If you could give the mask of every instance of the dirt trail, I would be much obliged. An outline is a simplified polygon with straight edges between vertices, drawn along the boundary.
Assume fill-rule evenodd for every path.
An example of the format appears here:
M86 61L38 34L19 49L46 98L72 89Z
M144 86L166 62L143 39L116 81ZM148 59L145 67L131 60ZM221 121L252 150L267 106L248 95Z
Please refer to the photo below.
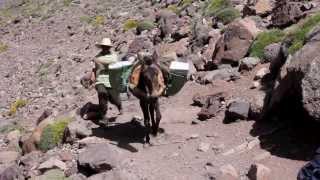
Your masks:
M267 165L272 171L272 179L295 179L298 171L306 162L280 157L276 154L270 155L266 147L262 148L259 140L256 143L257 138L251 134L255 126L255 121L242 121L231 124L223 124L224 115L222 111L215 118L202 122L197 120L197 114L201 109L192 105L192 98L195 93L212 94L212 87L205 87L192 83L188 83L180 93L175 96L168 99L162 99L161 108L163 116L160 127L164 129L164 133L152 138L153 146L149 147L144 147L142 130L140 126L133 127L130 122L133 116L141 116L140 109L136 100L124 102L125 108L125 114L117 119L114 125L110 124L110 128L102 133L104 137L118 146L127 158L124 163L123 167L145 179L152 180L168 179L177 180L184 179L188 180L203 179L208 179L211 174L217 173L220 167L230 164L240 171L241 179L247 179L246 175L251 164L255 162L259 162ZM198 150L200 143L209 143L211 148L206 152L201 152ZM243 148L237 149L248 141L253 143L252 149ZM267 132L273 129L272 125L266 124L263 132ZM259 160L255 160L258 156L262 156L267 155ZM231 149L235 149L234 153L227 154ZM238 82L233 86L237 87L242 82ZM193 91L197 88L197 92ZM191 124L195 122L198 124Z

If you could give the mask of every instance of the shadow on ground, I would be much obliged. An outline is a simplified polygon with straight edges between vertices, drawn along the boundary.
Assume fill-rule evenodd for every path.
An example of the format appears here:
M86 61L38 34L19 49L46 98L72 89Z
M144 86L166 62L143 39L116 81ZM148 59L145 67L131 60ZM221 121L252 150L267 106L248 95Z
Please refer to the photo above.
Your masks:
M106 126L100 125L100 127L98 128L93 129L93 136L94 136L107 139L112 141L117 142L117 146L123 149L127 150L131 152L138 152L138 149L129 144L134 143L139 143L143 144L144 143L145 131L145 127L141 125L141 123L135 120L124 123L115 123L109 124Z
M108 122L101 120L103 116L100 110L99 105L88 102L83 107L79 109L81 117L85 119L93 122L100 126L92 130L93 134L92 135L97 137L104 138L116 142L118 147L122 148L131 152L138 152L138 149L129 144L134 143L144 143L145 128L139 121L135 120L128 120L128 122L122 123L117 123L117 117L108 118Z
M296 120L298 119L290 119L285 120L281 120L281 124L278 120L278 122L256 121L250 133L254 136L258 136L260 141L261 148L269 151L272 155L280 157L289 159L296 160L308 161L312 159L317 149L320 145L320 124L316 122L310 120L304 119Z

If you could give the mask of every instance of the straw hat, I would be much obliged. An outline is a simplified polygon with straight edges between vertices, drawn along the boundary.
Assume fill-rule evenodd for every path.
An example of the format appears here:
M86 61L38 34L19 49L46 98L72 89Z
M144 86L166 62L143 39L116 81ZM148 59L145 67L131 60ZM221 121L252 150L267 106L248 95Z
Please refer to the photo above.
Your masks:
M110 38L103 38L101 42L96 44L97 47L105 46L112 47L113 45Z

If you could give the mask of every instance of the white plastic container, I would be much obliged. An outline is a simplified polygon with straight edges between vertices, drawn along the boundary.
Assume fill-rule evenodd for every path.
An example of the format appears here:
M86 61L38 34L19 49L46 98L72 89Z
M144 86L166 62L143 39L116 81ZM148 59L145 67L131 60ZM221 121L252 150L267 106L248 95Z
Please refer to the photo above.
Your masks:
M172 61L169 68L170 70L170 79L165 95L168 96L172 96L176 94L180 91L187 81L187 78L189 70L189 63L180 62L176 61Z

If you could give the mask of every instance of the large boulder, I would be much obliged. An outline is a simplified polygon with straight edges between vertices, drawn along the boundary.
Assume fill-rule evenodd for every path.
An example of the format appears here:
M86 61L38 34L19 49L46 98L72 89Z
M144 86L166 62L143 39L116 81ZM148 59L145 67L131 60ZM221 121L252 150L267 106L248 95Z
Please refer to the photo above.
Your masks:
M192 34L194 43L193 45L197 47L202 47L207 44L209 43L210 36L209 33L211 29L208 25L204 23L200 20L199 20L195 22L192 27Z
M52 169L54 170L50 170L44 173L43 175L35 177L34 179L37 180L53 180L64 179L68 179L65 176L63 171L56 169Z
M198 82L201 84L207 84L211 83L216 80L222 80L227 81L236 80L240 78L240 73L239 73L237 68L226 68L222 69L219 69L212 71L207 72L204 76L200 77L199 78L197 81Z
M270 96L269 100L266 104L264 108L264 115L270 115L275 113L285 113L285 109L282 107L286 106L287 112L290 108L292 110L289 112L296 112L297 108L307 114L310 118L320 122L320 102L319 98L320 92L320 52L318 47L320 47L320 30L315 32L311 33L305 46L299 51L288 61L288 59L283 68L287 68L281 79L279 83L274 89Z
M14 164L8 166L7 167L0 171L0 180L24 180L25 178L22 173L22 171L19 167L18 165Z
M167 10L162 10L157 14L156 19L158 24L161 31L162 36L165 37L169 37L178 29L177 25L178 17L174 12Z
M261 60L259 58L255 57L246 57L248 58L244 58L240 60L239 72L240 71L248 71L252 70L255 66L259 64Z
M216 49L217 47L217 52L214 58L214 64L228 63L229 64L237 65L240 59L242 59L247 53L253 41L256 37L260 31L257 27L255 21L249 18L244 18L246 19L240 19L236 20L228 25L224 31L223 37L222 38L218 43Z
M264 61L262 62L270 62L277 61L280 56L281 50L281 43L274 43L269 45L264 48Z
M153 44L148 37L144 36L140 36L136 38L130 43L130 44L128 48L128 54L132 54L134 55L138 53L138 52L142 50L151 49L153 48Z
M303 0L280 0L276 2L275 7L272 12L272 16L271 20L273 26L281 27L285 27L298 22L301 18L305 17L307 11L311 10L313 8L313 4L309 2L307 2Z
M275 0L249 0L245 6L243 11L244 15L254 15L265 16L269 15L272 11L275 5Z
M112 169L118 166L121 160L120 152L112 146L108 144L94 144L90 145L82 152L79 155L78 163L80 171L84 171L84 173L91 174L101 173Z
M18 152L14 151L4 151L0 152L0 164L8 164L13 162L17 160L19 157L20 156Z
M202 55L203 59L207 62L209 62L213 60L213 57L216 50L216 46L219 41L221 37L221 34L219 30L213 30L209 32L210 38L209 43Z
M220 93L215 94L206 96L201 96L197 95L193 98L195 106L196 105L200 105L202 108L200 112L198 114L198 118L201 120L206 120L211 118L215 116L221 109L223 104L221 102L225 101L224 100L224 94Z
M229 104L225 113L225 117L227 121L233 121L238 119L242 119L243 120L248 118L250 109L250 103L247 102L243 100L239 99L234 99L236 100L231 100L233 101Z

